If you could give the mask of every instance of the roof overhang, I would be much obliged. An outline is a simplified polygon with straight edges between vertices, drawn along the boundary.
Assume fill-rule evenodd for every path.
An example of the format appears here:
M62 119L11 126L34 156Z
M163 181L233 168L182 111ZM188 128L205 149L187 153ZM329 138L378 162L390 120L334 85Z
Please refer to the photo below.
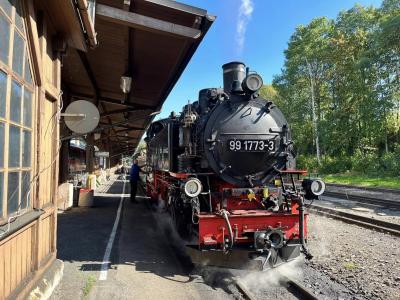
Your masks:
M101 113L101 120L96 132L100 132L101 136L97 143L101 149L107 149L106 145L113 145L110 150L113 154L133 152L147 127L161 107L184 70L215 19L204 10L173 1L165 0L97 0L94 29L97 34L98 46L86 52L70 48L64 60L62 73L63 83L67 93L75 99L87 99L92 101L98 106ZM128 76L132 78L132 90L125 95L120 87L120 76Z
M87 51L88 47L95 47L97 44L97 40L93 22L94 20L92 15L94 11L95 0L59 0L55 1L35 0L35 7L39 8L45 11L50 20L54 30L58 35L64 38L69 46L82 51Z

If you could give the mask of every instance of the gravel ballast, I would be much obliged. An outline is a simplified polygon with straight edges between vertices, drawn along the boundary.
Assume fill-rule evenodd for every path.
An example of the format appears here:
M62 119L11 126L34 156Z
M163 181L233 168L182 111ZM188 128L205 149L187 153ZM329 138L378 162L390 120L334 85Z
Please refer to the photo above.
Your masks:
M307 266L327 276L333 281L346 288L349 292L348 299L400 299L400 238L387 234L367 229L354 225L348 224L321 216L310 214L308 226L309 247L311 252L314 256L313 260L307 263Z
M291 294L280 284L279 280L282 276L287 276L297 280L314 293L321 300L335 299L340 300L355 299L359 300L370 299L400 299L400 239L391 235L374 231L318 215L309 214L308 230L309 248L314 257L311 261L304 261L304 257L284 265L272 271L256 272L250 272L241 278L244 283L257 299L297 299L295 295Z

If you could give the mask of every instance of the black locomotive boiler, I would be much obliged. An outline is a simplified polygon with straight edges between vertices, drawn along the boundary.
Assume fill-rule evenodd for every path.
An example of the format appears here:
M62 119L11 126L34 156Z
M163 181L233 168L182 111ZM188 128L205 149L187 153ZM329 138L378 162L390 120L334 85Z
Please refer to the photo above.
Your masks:
M170 213L180 234L191 241L196 240L188 248L195 262L207 257L207 261L211 264L243 267L246 263L262 268L279 264L299 256L302 251L310 258L306 245L307 216L304 212L304 200L316 198L323 193L325 185L321 180L302 180L302 186L296 185L295 178L305 175L306 171L296 170L290 128L283 114L273 102L260 96L259 92L263 84L262 78L256 73L252 72L241 62L231 62L223 66L223 88L210 88L199 91L199 100L184 106L180 114L171 113L170 117L152 123L147 132L147 163L151 168L151 173L147 178L147 195L155 201L162 201ZM285 184L289 177L290 185Z

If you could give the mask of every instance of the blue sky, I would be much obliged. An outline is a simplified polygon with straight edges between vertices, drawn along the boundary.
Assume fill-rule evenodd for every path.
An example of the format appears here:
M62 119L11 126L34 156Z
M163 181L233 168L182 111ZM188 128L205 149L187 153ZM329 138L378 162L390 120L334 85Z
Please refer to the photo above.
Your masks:
M287 46L287 42L297 26L301 24L306 24L316 17L325 16L334 19L340 11L348 9L358 3L362 5L380 7L381 0L252 0L180 0L187 4L207 9L210 14L216 15L217 19L211 28L186 69L164 104L160 118L167 117L172 110L179 112L185 103L196 101L199 89L210 87L220 87L222 83L222 76L221 67L224 63L235 60L242 61L253 70L262 75L265 83L270 83L274 75L279 74L284 62L284 56L283 52ZM238 23L242 24L239 35L238 32ZM239 46L243 41L243 47Z

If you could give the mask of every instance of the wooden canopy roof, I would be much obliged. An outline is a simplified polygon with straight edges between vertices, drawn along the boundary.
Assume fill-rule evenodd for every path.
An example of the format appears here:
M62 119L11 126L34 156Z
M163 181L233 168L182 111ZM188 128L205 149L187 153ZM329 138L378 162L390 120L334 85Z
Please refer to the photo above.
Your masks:
M153 118L155 112L159 111L171 90L174 86L211 25L215 19L204 10L168 0L97 0L94 25L98 46L85 52L70 47L63 61L62 76L64 89L74 100L85 99L92 101L99 107L101 118L97 132L101 132L101 138L95 142L100 149L109 150L111 155L134 152L137 145L146 128ZM120 87L120 76L128 76L132 78L132 88L128 94L124 94Z

